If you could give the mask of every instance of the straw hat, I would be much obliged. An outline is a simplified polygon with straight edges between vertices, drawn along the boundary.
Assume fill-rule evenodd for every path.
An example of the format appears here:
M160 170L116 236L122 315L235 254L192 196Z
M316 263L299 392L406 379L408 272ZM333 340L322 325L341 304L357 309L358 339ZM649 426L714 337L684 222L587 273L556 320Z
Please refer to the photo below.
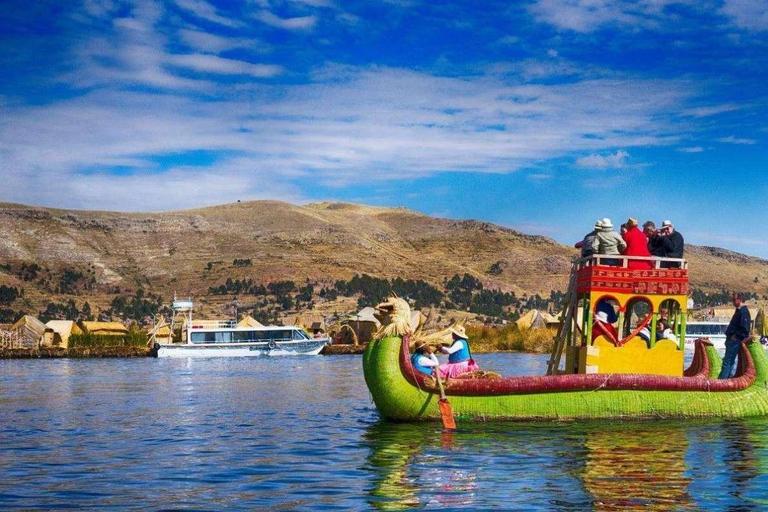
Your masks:
M428 352L431 353L433 349L432 348L432 347L421 340L419 340L415 342L414 347L414 351L418 351L424 349Z
M601 227L604 229L613 229L613 225L610 218L603 218L601 222Z
M630 217L625 224L627 228L635 227L638 226L638 220Z
M466 339L467 337L466 332L464 326L460 325L457 325L451 328L450 327L450 332L454 335L458 336L459 338Z

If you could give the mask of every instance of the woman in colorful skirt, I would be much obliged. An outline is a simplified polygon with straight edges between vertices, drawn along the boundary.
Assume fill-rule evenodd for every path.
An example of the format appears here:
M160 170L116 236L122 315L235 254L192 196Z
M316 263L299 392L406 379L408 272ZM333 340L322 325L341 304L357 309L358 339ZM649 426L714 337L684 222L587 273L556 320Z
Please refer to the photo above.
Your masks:
M479 367L472 358L466 333L463 326L457 325L450 329L453 339L452 343L449 347L441 346L440 350L444 353L449 355L448 362L440 365L439 368L441 377L445 378L450 377L456 377L462 374L474 371L479 370Z

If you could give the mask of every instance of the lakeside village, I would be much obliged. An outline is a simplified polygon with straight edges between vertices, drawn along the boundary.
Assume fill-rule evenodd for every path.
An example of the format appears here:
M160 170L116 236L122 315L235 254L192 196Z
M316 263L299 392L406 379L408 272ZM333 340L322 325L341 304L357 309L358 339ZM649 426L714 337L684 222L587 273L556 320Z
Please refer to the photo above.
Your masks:
M384 279L364 275L323 285L308 282L301 286L290 280L259 283L252 278L230 279L209 288L201 303L216 302L227 314L200 314L199 305L189 301L165 302L162 296L143 290L114 289L109 308L93 310L87 298L97 292L94 277L70 268L57 272L31 262L3 263L3 269L23 283L32 283L52 294L70 296L64 303L49 302L44 309L34 310L23 286L0 285L0 346L5 357L39 354L81 356L106 355L148 355L159 346L188 343L188 329L194 324L195 329L250 328L259 329L289 327L304 334L278 331L284 337L328 340L324 353L358 353L382 326L374 307L391 295L405 298L423 330L436 332L457 324L463 324L476 352L509 350L544 353L552 351L556 334L563 317L568 292L553 290L547 298L538 295L517 297L514 293L485 288L480 278L469 274L455 275L437 287L422 280ZM651 258L682 256L682 239L667 220L659 231L648 221L641 232L635 219L628 219L618 235L609 219L601 219L579 244L582 259L598 255L631 256L628 268L652 268ZM691 289L686 305L689 335L721 337L732 314L731 293L724 290L713 294ZM752 324L758 334L768 335L765 316L768 297L749 293L741 293L754 315ZM232 267L251 267L251 259L234 259ZM501 273L500 262L487 269L489 277ZM622 261L604 257L602 265L620 265ZM581 304L575 314L580 318L585 315Z

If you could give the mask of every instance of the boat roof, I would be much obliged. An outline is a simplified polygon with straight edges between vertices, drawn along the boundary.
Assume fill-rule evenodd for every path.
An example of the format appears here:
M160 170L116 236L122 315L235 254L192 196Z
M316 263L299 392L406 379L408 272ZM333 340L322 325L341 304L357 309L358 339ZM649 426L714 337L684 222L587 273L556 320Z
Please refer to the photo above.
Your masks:
M247 326L243 327L211 327L195 326L194 322L190 329L197 331L260 331L283 330L289 329L290 330L303 330L302 328L294 325L284 326L272 326L250 327Z

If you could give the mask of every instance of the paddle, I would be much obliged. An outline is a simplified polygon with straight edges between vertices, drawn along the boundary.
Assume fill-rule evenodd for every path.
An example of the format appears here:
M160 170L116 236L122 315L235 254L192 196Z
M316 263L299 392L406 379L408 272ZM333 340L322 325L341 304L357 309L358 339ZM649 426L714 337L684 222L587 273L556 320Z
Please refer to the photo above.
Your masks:
M443 384L440 375L439 368L435 368L435 376L440 392L440 398L438 402L444 429L449 430L455 430L456 426L451 407L449 402L445 394Z

